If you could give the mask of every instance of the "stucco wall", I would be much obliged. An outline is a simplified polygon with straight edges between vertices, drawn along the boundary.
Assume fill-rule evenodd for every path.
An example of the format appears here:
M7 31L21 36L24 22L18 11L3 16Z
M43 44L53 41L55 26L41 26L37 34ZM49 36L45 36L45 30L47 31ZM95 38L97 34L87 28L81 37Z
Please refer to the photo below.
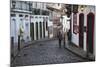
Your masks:
M87 26L87 13L88 15L91 11L95 16L95 6L88 5L82 12L80 8L79 11L77 14L77 24L79 27L79 14L82 13L84 14L84 26ZM79 32L78 34L74 34L73 31L73 21L72 22L72 27L71 25L72 29L72 42L78 46L79 46ZM87 35L85 31L84 34L84 44L83 48L86 52L86 35ZM94 53L95 51L95 39L94 41ZM95 31L94 33L94 39L95 37ZM73 17L72 17L71 16L72 20L73 20ZM73 13L72 15L73 16ZM95 22L94 21L94 23L95 23ZM95 26L94 25L94 27L95 27ZM94 30L95 30L95 29L94 28Z
M42 31L43 29L43 25L44 19L42 18L48 18L48 19L45 20L45 23L47 21L49 25L49 22L49 16L41 15L30 15L34 18L31 18L31 23L34 23L34 33L35 31L34 35L35 37L34 38L36 41L36 28L35 30L36 26L37 25L35 25L37 21L38 25L38 37L40 40L40 22L42 22ZM46 29L46 23L45 25L45 36L48 37L48 31ZM42 32L42 39L43 37L43 30ZM37 18L36 19L36 17L37 17Z
M25 13L15 13L16 15L16 17L11 17L11 34L10 32L11 36L13 36L15 38L14 42L18 42L18 38L20 25L21 23L23 25L24 35L23 33L24 37L23 35L25 41L29 41L30 39L30 14L25 14L27 13L23 14ZM13 27L12 21L13 22L12 20L15 19L15 24L16 28L15 26L16 30L15 28L16 31L12 31ZM29 15L28 16L27 20L25 19L25 15ZM19 17L20 14L24 16L23 17ZM27 39L27 36L29 36L29 39ZM26 29L26 24L28 27ZM13 14L13 13L14 12L10 13ZM22 18L22 22L21 20ZM14 36L14 34L15 34L15 35Z

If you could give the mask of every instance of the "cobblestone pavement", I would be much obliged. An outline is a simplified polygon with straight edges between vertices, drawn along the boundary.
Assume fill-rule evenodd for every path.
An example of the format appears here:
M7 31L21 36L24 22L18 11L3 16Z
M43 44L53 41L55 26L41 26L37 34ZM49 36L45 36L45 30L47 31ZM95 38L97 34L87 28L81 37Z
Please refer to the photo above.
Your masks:
M81 62L87 61L86 60L79 57L70 52L66 49L65 50L62 45L62 48L59 48L58 41L56 40L52 40L54 41L39 42L36 44L30 45L32 46L27 47L20 51L19 56L17 56L13 64L16 66L21 66L34 65L49 64L53 64L66 63Z

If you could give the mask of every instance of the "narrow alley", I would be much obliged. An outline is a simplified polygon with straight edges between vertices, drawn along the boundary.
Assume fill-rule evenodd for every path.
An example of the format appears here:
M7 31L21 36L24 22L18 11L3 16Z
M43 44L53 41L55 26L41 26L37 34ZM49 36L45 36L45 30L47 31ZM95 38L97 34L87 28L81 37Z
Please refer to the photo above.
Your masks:
M66 63L80 62L84 62L87 61L75 55L63 47L63 44L61 48L59 48L58 41L59 40L48 40L50 41L45 41L44 43L44 41L33 44L31 46L27 47L20 51L19 56L18 55L14 61L14 65L17 66L34 65L49 64L53 64Z

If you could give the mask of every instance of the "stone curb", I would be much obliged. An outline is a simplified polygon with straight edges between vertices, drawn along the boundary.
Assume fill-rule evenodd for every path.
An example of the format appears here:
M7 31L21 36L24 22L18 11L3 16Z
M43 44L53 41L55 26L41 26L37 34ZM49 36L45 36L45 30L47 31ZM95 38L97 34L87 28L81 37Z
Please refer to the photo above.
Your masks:
M80 55L74 51L70 49L67 47L66 48L67 50L80 57L87 60L91 61L95 61L95 59L93 58L83 57L85 56Z

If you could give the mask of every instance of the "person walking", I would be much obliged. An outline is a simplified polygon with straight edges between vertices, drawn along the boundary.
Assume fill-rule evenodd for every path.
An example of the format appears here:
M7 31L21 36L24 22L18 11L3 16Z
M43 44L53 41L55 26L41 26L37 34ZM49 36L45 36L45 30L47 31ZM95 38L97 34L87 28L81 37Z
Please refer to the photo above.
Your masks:
M66 41L65 37L66 39L65 34L64 32L63 39L63 46L65 49L65 43L66 45L65 39Z
M70 28L68 32L67 33L69 45L71 42L71 38L72 34L71 36L71 31Z
M59 46L60 49L61 47L62 35L61 31L59 31L58 34Z

